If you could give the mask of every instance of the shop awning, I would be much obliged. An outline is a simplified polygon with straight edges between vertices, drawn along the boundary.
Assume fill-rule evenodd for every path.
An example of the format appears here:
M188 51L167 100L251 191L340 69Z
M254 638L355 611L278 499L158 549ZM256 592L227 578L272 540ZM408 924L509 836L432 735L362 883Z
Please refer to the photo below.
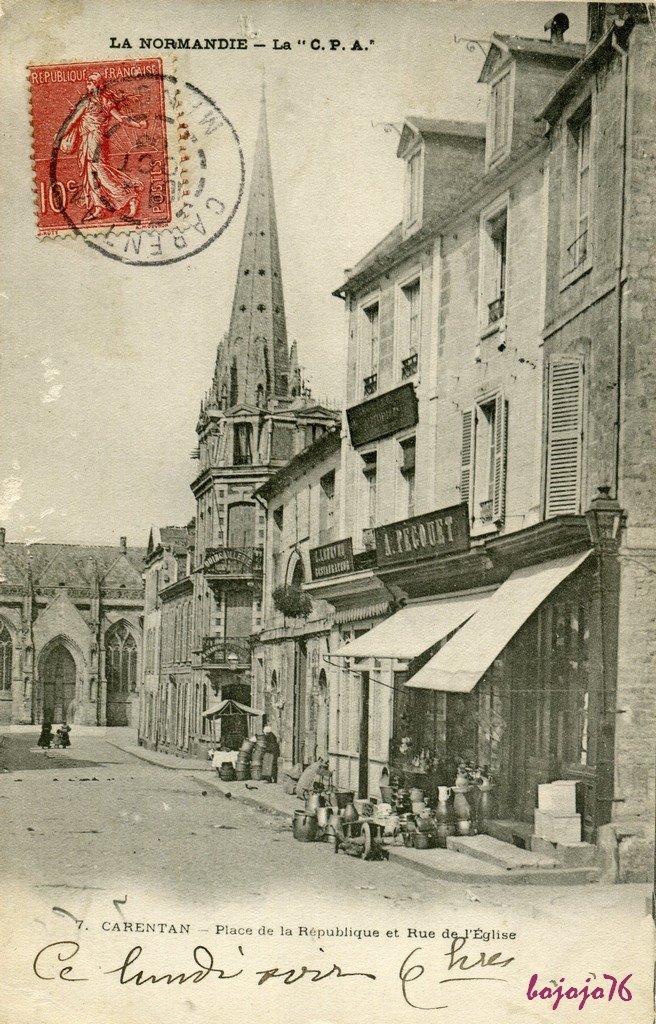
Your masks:
M224 715L241 714L245 714L253 716L262 716L263 712L232 699L224 699L214 706L209 708L201 714L208 719L223 717Z
M551 561L515 571L490 597L480 609L447 644L443 647L414 675L408 679L406 685L413 688L462 693L471 692L478 682L521 627L556 587L580 566L592 552L567 555Z
M407 605L359 637L337 649L332 656L360 658L387 658L409 660L415 658L457 629L477 612L490 597L492 593L446 597L433 601Z

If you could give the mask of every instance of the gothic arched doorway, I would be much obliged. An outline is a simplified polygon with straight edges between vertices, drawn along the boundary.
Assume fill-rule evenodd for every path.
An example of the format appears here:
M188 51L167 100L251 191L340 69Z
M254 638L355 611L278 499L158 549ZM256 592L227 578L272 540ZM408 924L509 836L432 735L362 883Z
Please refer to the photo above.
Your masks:
M43 664L42 673L43 702L42 709L42 722L59 723L65 721L71 721L73 717L76 691L76 666L73 657L63 644L56 644L48 654Z

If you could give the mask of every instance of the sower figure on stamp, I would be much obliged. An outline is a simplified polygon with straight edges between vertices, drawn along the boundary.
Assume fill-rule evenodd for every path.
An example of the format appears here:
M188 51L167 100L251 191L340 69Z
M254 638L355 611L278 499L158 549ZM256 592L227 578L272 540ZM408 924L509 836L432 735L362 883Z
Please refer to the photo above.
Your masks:
M143 183L110 165L109 140L111 129L117 124L140 128L146 127L147 117L134 118L120 113L118 96L104 85L100 73L91 73L87 85L87 95L80 103L61 140L60 147L63 153L76 153L83 178L82 203L88 209L82 221L97 219L105 211L125 212L126 218L135 219Z

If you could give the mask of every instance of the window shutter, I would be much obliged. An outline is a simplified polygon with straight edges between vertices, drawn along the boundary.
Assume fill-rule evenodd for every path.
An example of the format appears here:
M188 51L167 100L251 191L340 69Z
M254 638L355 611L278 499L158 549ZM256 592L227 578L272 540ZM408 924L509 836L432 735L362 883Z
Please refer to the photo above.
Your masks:
M505 515L506 479L507 445L507 404L504 396L501 392L495 399L495 419L494 428L495 432L494 445L494 473L493 506L492 512L494 522L502 525Z
M574 358L553 358L549 365L548 390L547 455L546 480L546 517L580 512L582 449L583 367L582 359Z
M475 409L464 410L462 417L462 435L460 489L461 501L468 504L468 514L471 521L473 509L472 497L474 478L475 441Z

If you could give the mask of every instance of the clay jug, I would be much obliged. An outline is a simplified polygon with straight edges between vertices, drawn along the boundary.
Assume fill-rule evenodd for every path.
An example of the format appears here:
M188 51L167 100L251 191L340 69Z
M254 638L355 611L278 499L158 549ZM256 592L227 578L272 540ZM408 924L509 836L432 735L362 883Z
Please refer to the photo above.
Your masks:
M453 811L456 821L471 821L471 809L465 795L467 789L454 787Z
M357 821L359 817L357 810L353 802L351 800L344 808L341 812L340 816L343 822L347 823Z
M325 806L325 799L323 794L318 792L309 794L306 799L305 809L308 814L317 814L318 809Z

